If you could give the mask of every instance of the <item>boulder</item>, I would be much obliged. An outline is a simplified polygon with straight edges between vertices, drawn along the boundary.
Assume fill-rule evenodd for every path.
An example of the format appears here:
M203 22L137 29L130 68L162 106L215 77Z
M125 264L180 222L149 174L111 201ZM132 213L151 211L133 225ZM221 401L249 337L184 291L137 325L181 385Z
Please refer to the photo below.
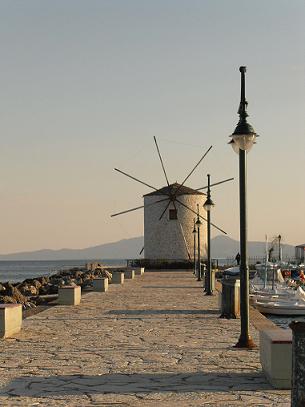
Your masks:
M27 296L34 296L38 294L38 290L35 286L26 284L24 285L18 286L18 289L22 295Z
M76 279L75 282L77 285L82 285L83 283L83 279L80 277Z
M10 283L5 283L4 285L6 289L5 293L5 297L11 297L16 300L16 303L24 304L27 300L27 298L21 293L17 287L15 287Z
M17 300L10 296L0 296L0 303L3 304L8 304L12 303L16 304L17 302Z
M40 282L42 286L47 284L49 282L50 278L47 276L44 276L37 278L37 282L38 281Z
M42 287L41 286L40 292L42 295L57 294L58 292L58 285L52 284L53 283L48 283L48 284Z
M89 287L87 286L92 286L93 284L93 278L85 278L84 280L83 278L83 283L81 285L82 288Z
M33 280L31 285L34 286L38 291L42 285L40 281L37 279L35 279Z

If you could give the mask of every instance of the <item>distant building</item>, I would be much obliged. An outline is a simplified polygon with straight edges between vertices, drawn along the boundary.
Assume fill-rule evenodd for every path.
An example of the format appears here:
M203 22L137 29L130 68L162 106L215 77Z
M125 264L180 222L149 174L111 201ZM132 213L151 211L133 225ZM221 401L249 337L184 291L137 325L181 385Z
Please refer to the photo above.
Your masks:
M192 232L194 225L194 218L196 218L197 205L199 203L200 215L206 218L206 212L203 207L206 198L205 194L191 188L175 183L143 196L144 197L144 258L153 263L178 260L193 261L194 247L194 236ZM206 255L207 228L205 221L201 219L202 223L200 230L201 243L201 257L205 259ZM169 195L178 198L169 204ZM164 213L161 219L159 217Z
M303 263L304 261L305 248L305 244L300 245L296 246L295 247L295 256L298 261Z

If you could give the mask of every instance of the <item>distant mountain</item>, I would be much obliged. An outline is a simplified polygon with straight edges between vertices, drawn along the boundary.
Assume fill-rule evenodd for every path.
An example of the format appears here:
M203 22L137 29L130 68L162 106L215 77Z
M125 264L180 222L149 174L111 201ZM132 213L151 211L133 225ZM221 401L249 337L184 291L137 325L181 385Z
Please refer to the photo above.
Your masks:
M235 257L238 252L240 251L239 246L239 242L226 236L219 235L212 239L211 249L212 257L215 258L220 258ZM263 257L265 254L265 242L249 241L248 244L248 253L249 257ZM295 253L295 249L294 246L286 244L281 244L283 258L288 257L294 257ZM274 256L277 257L278 252L274 252Z
M135 237L137 238L126 239L115 242L82 249L63 249L57 250L45 249L29 252L23 252L10 254L0 255L0 260L72 260L95 259L119 259L138 258L143 245L143 237Z
M54 250L46 249L35 251L0 255L0 260L69 260L102 259L119 259L138 258L143 245L144 237L133 238L82 249L66 249ZM211 252L213 258L220 258L235 257L239 249L239 242L226 236L219 235L212 239ZM264 256L265 252L265 242L249 242L248 245L249 256ZM282 243L283 257L294 257L294 246Z

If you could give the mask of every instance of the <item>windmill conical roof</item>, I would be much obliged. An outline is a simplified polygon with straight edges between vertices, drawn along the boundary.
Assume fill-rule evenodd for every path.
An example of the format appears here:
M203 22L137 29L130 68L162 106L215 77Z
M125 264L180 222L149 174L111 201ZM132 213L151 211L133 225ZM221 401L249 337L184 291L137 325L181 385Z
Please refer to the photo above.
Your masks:
M146 194L144 196L165 195L174 194L178 190L177 196L182 195L206 195L203 193L183 185L182 187L181 184L177 183L173 183L173 184L161 188L156 191Z

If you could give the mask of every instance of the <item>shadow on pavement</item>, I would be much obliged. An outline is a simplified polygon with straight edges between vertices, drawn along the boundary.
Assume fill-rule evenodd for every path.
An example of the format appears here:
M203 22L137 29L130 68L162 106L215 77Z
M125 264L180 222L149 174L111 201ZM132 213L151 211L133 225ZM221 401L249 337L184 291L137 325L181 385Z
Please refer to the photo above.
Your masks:
M0 389L0 395L36 397L46 397L62 395L103 394L109 393L122 394L161 392L214 392L237 391L252 391L272 389L261 372L245 372L241 373L228 371L220 373L212 372L188 372L176 374L170 373L151 373L129 374L109 374L93 376L87 375L49 376L48 377L30 376L24 376L13 380L4 388Z

